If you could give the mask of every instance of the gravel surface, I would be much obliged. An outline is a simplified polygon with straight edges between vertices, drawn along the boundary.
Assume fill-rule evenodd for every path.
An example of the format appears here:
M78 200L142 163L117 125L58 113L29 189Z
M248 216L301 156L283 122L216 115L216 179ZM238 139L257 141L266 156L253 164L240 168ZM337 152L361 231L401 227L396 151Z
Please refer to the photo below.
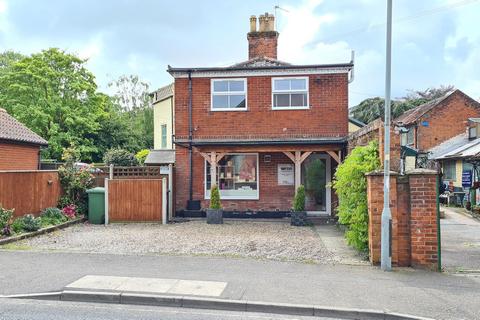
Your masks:
M111 224L107 226L86 224L80 224L55 232L24 240L17 243L18 247L25 249L42 250L53 250L96 253L129 254L164 254L187 255L218 255L234 257L247 257L265 259L319 263L335 263L337 258L325 246L317 232L312 227L292 227L286 222L242 221L227 221L222 225L208 225L203 221L192 221L168 225L152 224Z

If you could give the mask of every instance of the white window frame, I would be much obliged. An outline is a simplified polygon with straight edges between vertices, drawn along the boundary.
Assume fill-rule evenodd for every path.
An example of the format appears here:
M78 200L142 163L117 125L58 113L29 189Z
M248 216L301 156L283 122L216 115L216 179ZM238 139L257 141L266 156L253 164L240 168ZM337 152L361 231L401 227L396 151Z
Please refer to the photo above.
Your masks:
M161 149L166 149L168 144L168 128L167 124L164 123L160 125L160 130L161 130L160 134L161 142L160 140L161 145ZM163 130L165 127L165 137L163 134ZM164 143L165 141L165 145Z
M213 111L247 111L248 109L248 97L247 78L217 78L215 79L211 79L211 92L210 90L211 101L210 110ZM213 100L214 94L217 95L226 95L226 96L238 94L244 94L245 96L245 107L243 108L214 108L213 105ZM214 92L214 83L218 81L233 81L231 80L236 81L241 81L240 80L244 82L244 91L220 92Z
M256 196L222 196L221 191L223 190L219 190L220 194L220 199L223 200L259 200L260 194L260 180L259 173L260 175L259 160L259 153L228 153L224 156L241 155L256 155L256 174L257 190ZM204 164L204 199L209 201L210 197L210 190L207 189L207 162L205 159ZM217 179L219 178L217 174Z
M310 108L309 93L309 77L272 77L271 82L271 100L272 110L306 110ZM300 93L306 93L307 95L307 105L305 106L299 106L279 107L275 107L274 102L274 94L276 94L277 93L287 93L291 94ZM275 90L274 84L275 80L293 80L295 79L302 80L306 80L306 90Z

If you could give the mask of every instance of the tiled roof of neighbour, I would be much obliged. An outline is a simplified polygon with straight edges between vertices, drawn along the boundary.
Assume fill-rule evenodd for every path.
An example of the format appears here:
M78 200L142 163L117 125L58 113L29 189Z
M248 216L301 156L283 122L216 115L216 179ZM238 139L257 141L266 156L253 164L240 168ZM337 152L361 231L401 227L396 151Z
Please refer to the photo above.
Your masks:
M480 103L467 95L460 90L457 89L443 96L418 106L414 108L407 111L395 119L394 118L394 123L401 125L409 125L414 123L420 119L424 115L431 110L438 106L450 97L454 95L461 95L466 99L472 104L478 108L480 108Z
M4 109L0 108L0 140L4 140L15 141L33 144L42 145L48 145L48 142L21 123L7 113Z
M235 68L243 67L241 68L256 67L262 67L283 66L289 66L292 64L275 59L266 57L256 57L249 60L235 64L230 67Z
M153 103L155 103L161 101L174 95L174 83L172 83L168 85L160 88L150 94L150 95L153 99Z
M150 152L147 156L146 161L145 159L145 164L155 165L158 164L174 164L175 162L175 150L167 149L163 150L150 150Z

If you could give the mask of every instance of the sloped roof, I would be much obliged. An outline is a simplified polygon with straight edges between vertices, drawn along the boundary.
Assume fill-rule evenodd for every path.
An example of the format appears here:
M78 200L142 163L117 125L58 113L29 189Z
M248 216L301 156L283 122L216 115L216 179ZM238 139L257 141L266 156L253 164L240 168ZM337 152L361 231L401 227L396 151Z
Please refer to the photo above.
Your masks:
M429 159L437 159L442 157L450 152L468 144L470 141L466 132L461 134L460 134L449 139L428 150L427 151Z
M480 108L480 103L470 97L461 91L457 89L443 96L418 106L409 110L405 112L394 120L394 123L401 125L408 125L412 124L416 122L424 115L433 109L440 105L449 98L455 95L461 95L471 103L478 108Z
M166 99L173 96L174 94L174 83L172 83L170 84L165 86L158 89L150 94L150 95L153 99L153 103L155 103Z
M457 159L468 158L477 156L480 152L480 139L475 139L470 141L466 133L455 137L454 137L441 144L438 149L433 150L431 158L438 160L453 159Z
M352 117L349 117L349 122L350 122L356 125L357 126L362 127L366 126L366 124L359 120Z
M33 144L40 145L48 145L48 142L44 139L31 130L11 116L4 109L0 108L0 140L5 140L14 141Z
M238 63L231 66L233 68L247 68L252 67L250 68L261 67L266 67L285 66L289 66L292 64L275 59L263 56L264 57L256 57L249 60Z

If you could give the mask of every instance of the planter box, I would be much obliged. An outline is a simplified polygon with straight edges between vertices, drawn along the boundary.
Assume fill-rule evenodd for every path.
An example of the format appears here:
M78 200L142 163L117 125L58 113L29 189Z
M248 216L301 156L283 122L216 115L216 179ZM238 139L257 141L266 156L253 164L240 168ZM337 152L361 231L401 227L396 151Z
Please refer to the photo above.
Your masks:
M217 209L207 209L206 213L207 219L207 224L223 224L223 210L221 209L215 210Z
M292 211L291 216L291 225L294 226L306 226L309 224L307 220L307 213L304 211Z

